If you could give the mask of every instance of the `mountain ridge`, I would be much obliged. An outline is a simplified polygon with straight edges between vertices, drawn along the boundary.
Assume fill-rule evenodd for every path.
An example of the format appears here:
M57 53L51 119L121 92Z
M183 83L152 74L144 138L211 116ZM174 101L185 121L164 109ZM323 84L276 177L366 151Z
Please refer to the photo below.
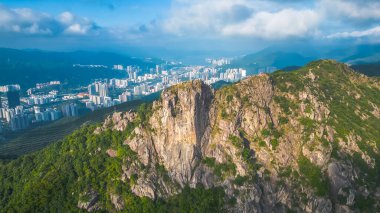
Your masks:
M215 91L199 80L179 84L163 91L160 98L151 105L143 105L136 111L115 113L100 125L84 127L61 142L52 145L37 154L28 155L1 167L1 197L0 206L7 211L37 210L41 211L58 210L114 211L121 210L133 212L144 211L157 211L165 209L190 211L184 203L197 202L201 208L214 207L213 211L244 212L285 212L291 210L297 212L342 212L378 210L380 199L379 173L380 123L380 81L355 72L345 65L331 60L314 61L294 72L279 72L250 77ZM193 193L202 195L203 201L194 200Z

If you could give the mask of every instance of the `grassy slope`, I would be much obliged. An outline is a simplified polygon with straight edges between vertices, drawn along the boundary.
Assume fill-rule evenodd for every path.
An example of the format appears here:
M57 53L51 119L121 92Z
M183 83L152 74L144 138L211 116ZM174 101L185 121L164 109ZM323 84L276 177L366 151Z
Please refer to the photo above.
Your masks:
M374 148L380 149L380 119L373 115L374 107L371 105L380 106L380 81L376 78L369 78L348 69L345 65L330 61L313 62L302 68L293 72L276 72L272 76L278 89L286 94L292 94L298 97L298 92L303 90L305 87L309 88L313 95L329 107L330 113L329 118L318 123L310 119L305 119L304 125L309 125L309 129L314 130L318 125L325 124L333 127L335 134L333 144L332 158L339 160L349 161L362 172L357 184L378 187L380 182L380 155ZM345 142L349 141L350 135L355 135L362 139L355 140L355 142L361 151L376 161L375 165L372 169L362 158L360 153L356 152L352 156L346 153L340 146L338 141ZM302 103L296 103L285 99L277 100L282 107L295 110ZM317 77L316 84L309 79L303 76L307 76L311 69ZM314 132L310 131L309 134Z

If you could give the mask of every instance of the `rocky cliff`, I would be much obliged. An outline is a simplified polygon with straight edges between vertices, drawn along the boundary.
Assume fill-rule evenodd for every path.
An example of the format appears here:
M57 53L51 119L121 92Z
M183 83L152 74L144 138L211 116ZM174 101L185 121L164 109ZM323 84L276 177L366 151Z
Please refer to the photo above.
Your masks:
M346 66L333 61L326 60L312 63L298 71L291 73L278 72L271 75L264 74L247 78L233 85L214 91L201 81L197 80L176 85L164 91L160 100L153 103L152 113L147 123L134 128L132 136L123 142L138 154L138 162L131 165L124 165L124 174L127 179L137 174L137 182L132 191L139 196L146 196L152 199L159 197L167 197L180 192L185 185L195 186L199 183L208 188L220 186L224 188L228 196L236 199L236 204L228 206L229 211L246 212L283 212L290 210L304 212L348 212L364 208L375 208L379 203L380 194L378 164L379 156L378 149L380 144L379 119L379 81L356 73ZM166 180L156 172L159 165L165 169ZM360 206L367 202L372 206Z
M121 160L114 166L122 168L115 178L121 180L121 184L129 185L132 193L139 197L154 200L168 199L183 192L186 187L195 188L200 185L207 189L222 188L226 197L223 210L230 212L374 212L380 210L380 153L380 80L356 73L345 65L329 60L324 60L311 63L297 71L291 72L279 72L254 76L215 91L199 80L179 84L163 91L160 99L142 112L119 112L108 118L103 124L92 131L94 135L110 134L111 130L125 135L119 148L108 145L94 149L90 156L106 153L106 158ZM130 205L128 199L122 196L122 191L107 189L105 193L110 204L101 201L95 188L86 186L84 191L73 196L79 199L77 207L88 210L125 210ZM87 139L89 144L96 139ZM83 200L84 195L92 198Z

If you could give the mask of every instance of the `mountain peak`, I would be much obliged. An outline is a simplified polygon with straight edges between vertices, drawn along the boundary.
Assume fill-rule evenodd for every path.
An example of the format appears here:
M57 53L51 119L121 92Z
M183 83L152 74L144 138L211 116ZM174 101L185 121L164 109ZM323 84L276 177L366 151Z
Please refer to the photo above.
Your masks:
M163 91L160 99L151 105L143 105L135 112L117 113L106 121L102 127L90 126L84 127L60 143L55 144L36 154L25 156L8 165L0 167L3 183L0 187L0 193L5 197L0 202L1 209L14 210L21 200L27 200L24 210L54 208L55 202L59 202L58 210L75 211L78 207L87 210L110 210L141 211L148 206L153 211L157 211L162 204L173 211L179 211L179 206L199 198L210 207L211 203L216 209L208 211L284 212L291 209L297 212L368 211L379 208L380 176L380 150L380 89L378 79L365 77L352 71L348 66L331 60L319 60L292 72L278 72L250 77L215 91L201 81L197 80L179 84ZM30 194L50 194L42 200ZM20 187L26 183L29 187ZM134 203L142 204L138 208Z

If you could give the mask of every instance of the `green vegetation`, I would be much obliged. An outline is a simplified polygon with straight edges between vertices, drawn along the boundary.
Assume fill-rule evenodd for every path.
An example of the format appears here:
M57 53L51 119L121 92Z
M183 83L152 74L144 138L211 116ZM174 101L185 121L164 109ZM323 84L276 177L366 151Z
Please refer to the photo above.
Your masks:
M360 211L365 212L373 212L374 210L373 205L374 207L375 202L373 198L369 196L367 198L360 194L358 194L355 199L355 201L354 206L360 210ZM379 209L379 207L377 207L377 210L376 213Z
M233 96L232 95L228 95L226 99L229 104L233 99Z
M280 117L279 120L279 124L282 125L287 124L289 122L288 118L284 117Z
M228 120L235 116L235 112L233 109L229 108L227 112L227 109L233 100L235 98L240 99L240 94L235 84L231 84L223 87L218 90L217 89L216 96L219 101L217 102L219 113L222 119Z
M230 161L230 160L224 163L217 163L215 159L216 158L213 158L207 157L203 159L202 162L203 163L209 167L212 168L215 174L216 175L221 178L223 178L227 176L232 176L236 175L236 165Z
M172 197L165 201L156 202L155 208L152 208L152 212L178 212L182 213L189 212L197 212L201 213L216 212L228 212L224 207L226 203L233 204L233 200L227 200L224 192L223 188L215 188L211 190L206 190L201 186L197 186L197 188L193 189L186 187L183 190L179 195Z
M215 158L205 157L201 163L208 167L222 180L231 177L235 177L232 183L239 187L249 183L255 183L259 164L254 157L250 145L262 147L270 146L273 150L256 150L259 155L265 151L271 159L271 168L263 168L263 180L271 180L273 170L278 168L279 185L294 182L289 185L297 193L301 187L309 186L314 191L314 195L328 197L329 189L328 179L321 168L326 169L326 165L319 167L302 154L297 158L298 168L290 167L283 168L277 163L275 150L280 148L279 143L287 139L297 150L305 139L315 132L314 137L307 146L311 151L321 148L327 152L332 148L331 155L332 161L341 160L353 166L358 178L349 186L356 190L364 186L371 192L371 196L367 198L356 193L354 208L363 212L370 211L376 201L372 198L373 190L380 186L380 157L376 148L380 148L380 120L373 113L375 106L380 106L379 81L362 77L347 70L346 66L330 61L321 61L311 63L305 67L291 73L277 72L271 75L275 90L274 102L280 106L282 110L272 110L273 114L280 112L278 123L270 123L260 132L248 132L238 129L239 134L229 135L228 142L245 163L246 176L237 175L237 169L232 160L227 158L223 163L218 163ZM138 163L138 155L122 142L126 139L133 137L133 129L139 125L150 131L149 119L152 114L151 104L144 104L137 108L137 120L129 124L124 132L107 130L97 135L92 134L97 125L88 125L41 151L21 157L13 161L0 163L0 210L6 212L79 212L76 207L79 198L85 200L90 198L84 193L95 190L99 195L99 204L111 212L115 211L110 199L110 193L119 195L125 204L125 211L131 212L225 212L224 205L235 201L227 200L222 188L205 189L199 186L194 189L185 187L182 193L164 200L160 199L154 200L137 197L130 190L145 175L134 174L123 183L120 179L122 165L129 165L133 162ZM238 110L230 106L236 100L242 100L244 109L248 109L250 99L246 97L241 98L236 84L224 87L217 91L215 101L219 118L232 121ZM349 140L357 145L361 151L348 154L339 144ZM300 103L306 104L305 112L321 116L323 120L316 121L299 112ZM158 175L166 181L171 181L164 166L157 164L155 167ZM305 193L299 193L294 201L294 206L301 206L299 202L305 203L311 200ZM362 153L374 159L375 164L373 169L363 158ZM221 130L217 121L212 130L212 137ZM107 153L108 148L116 151L116 157L110 157ZM308 94L306 100L299 100L301 91ZM209 148L219 147L218 142L213 141ZM337 201L345 202L346 196L338 196ZM325 126L332 127L333 141L330 141L330 130ZM303 141L297 141L300 133L304 135ZM322 106L313 108L315 101ZM269 114L269 107L261 108ZM258 144L250 144L247 138ZM324 116L324 107L329 108ZM297 135L291 137L292 132Z
M224 110L226 109L222 109L221 113L221 117L224 119L227 119L228 117L228 115L226 111Z
M278 148L279 143L277 139L272 139L270 142L272 146L272 149L275 150L276 150L277 146Z
M305 136L309 136L315 129L316 126L315 121L307 117L301 117L299 120L301 125L303 125L304 129L303 133L304 133Z
M281 137L282 133L283 132L280 132L276 129L274 127L273 122L269 127L269 129L264 129L261 131L261 135L265 138L269 138L267 137L273 138L270 141L271 146L272 150L276 150L279 144L279 138ZM264 141L259 141L259 145L260 147L264 147L266 146L266 142Z
M252 158L251 150L249 148L245 148L244 146L242 153L242 156L245 162L250 163L251 163L251 156Z
M279 177L290 177L292 173L292 168L290 167L286 167L282 169L279 171Z
M124 202L126 212L224 212L223 206L226 202L224 192L221 188L209 189L207 190L200 186L194 189L186 188L179 195L171 197L167 200L152 200L135 196L131 191L131 186L135 185L138 178L137 174L132 175L129 181L125 183L121 181L122 166L137 160L137 156L128 146L123 144L124 140L131 135L134 126L143 125L149 117L150 105L142 105L138 111L138 120L134 123L130 123L124 132L107 130L97 135L93 133L97 125L88 125L83 127L59 142L52 144L43 150L35 153L26 155L4 165L0 165L0 209L5 212L78 212L77 204L79 199L83 201L89 200L89 196L83 196L86 192L94 191L98 194L100 207L110 210L115 209L110 199L110 193L118 194ZM215 165L220 174L228 171L236 172L236 168L229 164ZM108 149L118 150L116 157L111 157L106 153ZM167 172L162 166L157 165L158 173L163 175Z
M313 187L316 191L317 195L322 196L326 195L328 192L328 183L326 179L323 175L319 167L311 163L309 159L302 155L301 155L298 160L299 172L300 170L301 175L309 185Z
M49 211L51 212L64 210L69 211L74 211L79 195L89 190L96 190L100 195L100 202L105 205L109 201L109 197L106 196L106 192L110 190L116 190L118 186L124 185L116 178L121 176L121 164L124 160L118 157L113 158L107 157L106 150L111 147L118 148L119 150L126 149L123 153L128 153L129 151L127 146L122 145L123 139L123 133L119 132L113 132L109 130L99 135L94 135L93 132L97 126L93 125L84 127L76 131L61 142L56 143L41 151L33 154L22 157L4 166L0 167L1 173L0 179L2 182L0 189L1 198L0 205L3 210L21 212L29 211L40 212ZM131 196L130 192L124 196Z
M135 123L138 123L145 127L149 127L148 126L149 119L153 113L152 110L152 104L142 103L137 109L137 117Z
M260 141L259 142L259 146L262 147L266 147L266 142L262 140Z
M249 177L247 176L242 176L238 175L234 180L233 183L239 186L242 186L245 182L249 181Z
M229 139L230 141L235 147L240 149L244 146L243 141L241 138L234 135L229 135Z
M264 129L261 131L262 136L265 137L269 137L270 135L270 130Z
M229 135L229 139L232 144L238 149L241 150L241 155L244 161L248 163L248 164L252 163L252 156L251 151L248 145L245 145L243 139L237 136L233 135ZM244 137L245 134L244 131L240 130L239 129L239 133Z

